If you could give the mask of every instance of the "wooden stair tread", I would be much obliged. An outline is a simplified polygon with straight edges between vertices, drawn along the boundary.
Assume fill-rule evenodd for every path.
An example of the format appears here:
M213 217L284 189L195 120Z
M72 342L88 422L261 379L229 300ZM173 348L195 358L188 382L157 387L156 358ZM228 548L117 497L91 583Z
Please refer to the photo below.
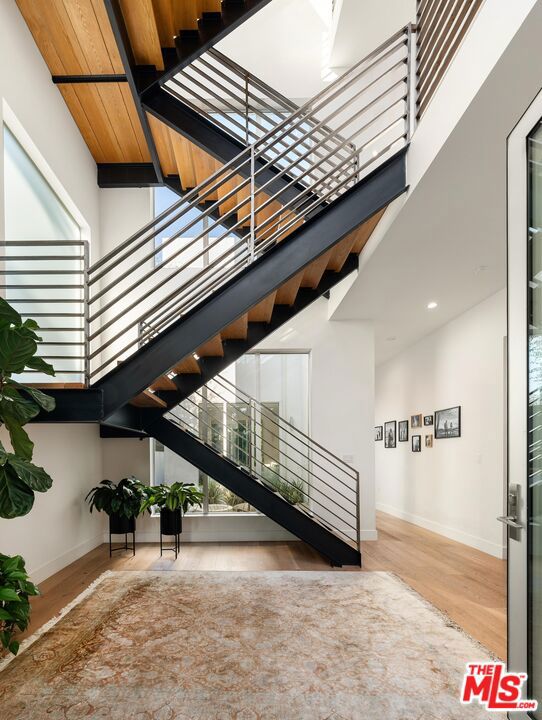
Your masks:
M167 404L156 395L147 389L133 399L130 404L137 407L155 407L166 408Z
M152 385L151 383L150 389L154 391L161 391L176 390L178 389L176 385L173 380L166 375L159 377Z
M221 336L217 335L205 343L196 350L196 354L200 357L224 357L224 351Z
M201 374L201 369L196 359L190 354L173 367L173 371L177 374Z
M326 269L332 254L332 250L329 250L312 262L304 271L301 287L316 289Z
M303 279L304 271L301 271L294 276L278 289L275 301L275 305L285 305L292 306L295 301Z
M248 325L249 317L247 313L229 325L220 333L223 340L246 340L248 333Z
M248 311L248 318L249 322L262 322L269 323L271 319L276 299L277 292L276 290L255 306Z
M333 249L326 269L337 272L341 270L349 256L356 241L356 233L351 233L341 240Z
M351 251L359 255L385 212L387 208L384 208L376 213L364 223L357 228L354 232L356 239Z

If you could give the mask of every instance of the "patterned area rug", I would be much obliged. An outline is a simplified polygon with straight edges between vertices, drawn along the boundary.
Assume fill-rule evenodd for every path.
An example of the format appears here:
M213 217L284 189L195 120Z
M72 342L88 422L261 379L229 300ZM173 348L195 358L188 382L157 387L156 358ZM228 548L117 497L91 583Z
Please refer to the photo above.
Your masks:
M124 572L107 572L66 610L62 617L27 642L19 656L3 666L0 676L0 704L2 720L80 720L87 717L114 720L374 720L460 720L489 717L486 711L474 706L462 707L458 699L466 661L489 659L489 654L407 586L389 573L291 572Z

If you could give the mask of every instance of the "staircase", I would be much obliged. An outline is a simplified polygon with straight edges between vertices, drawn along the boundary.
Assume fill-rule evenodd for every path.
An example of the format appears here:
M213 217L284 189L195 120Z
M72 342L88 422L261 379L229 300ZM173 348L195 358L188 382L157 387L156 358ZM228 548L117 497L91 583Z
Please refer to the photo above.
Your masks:
M269 467L261 443L262 420L268 411L250 398L243 398L251 413L250 462L239 462L239 440L224 426L221 450L211 445L205 430L210 396L225 404L244 395L219 376L222 370L357 269L359 255L389 203L406 191L406 153L410 134L411 100L410 56L412 28L404 28L303 106L297 107L211 47L212 41L239 21L223 12L233 4L223 2L220 22L202 16L197 41L181 47L181 63L142 90L143 106L161 124L177 137L212 163L192 188L179 173L180 200L82 273L80 311L69 313L84 318L86 391L70 389L55 391L58 407L46 420L93 420L101 422L103 433L154 437L338 564L359 564L359 480L355 471L277 416L273 420L281 451ZM265 3L239 3L247 14ZM125 19L133 12L122 2ZM200 229L201 218L207 218L207 227Z
M244 500L312 546L336 565L361 563L359 529L359 477L356 471L270 409L247 395L220 374L162 416L150 421L146 431L171 450L179 454L204 473L214 478Z

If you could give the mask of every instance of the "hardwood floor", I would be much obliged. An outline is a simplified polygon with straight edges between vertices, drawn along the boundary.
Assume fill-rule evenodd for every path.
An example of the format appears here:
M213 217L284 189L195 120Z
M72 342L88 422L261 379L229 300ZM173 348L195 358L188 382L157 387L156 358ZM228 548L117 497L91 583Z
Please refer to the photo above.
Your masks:
M363 543L363 571L381 570L394 572L425 598L447 614L458 624L501 658L506 658L506 617L505 562L385 514L378 514L379 541ZM97 548L40 584L42 596L34 600L30 634L54 616L103 572L108 569L129 570L231 570L236 571L317 570L344 571L331 568L325 560L302 542L255 543L197 543L182 545L180 557L175 563L171 552L160 558L157 544L138 545L136 557L119 553L110 560L106 544ZM361 571L356 568L345 568L346 571Z

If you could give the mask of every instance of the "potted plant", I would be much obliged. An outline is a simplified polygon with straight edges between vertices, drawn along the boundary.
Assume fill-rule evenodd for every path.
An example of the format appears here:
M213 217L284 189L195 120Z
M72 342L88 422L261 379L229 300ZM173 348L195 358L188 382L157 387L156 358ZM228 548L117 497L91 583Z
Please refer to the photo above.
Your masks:
M36 353L41 339L37 333L39 326L33 319L22 320L20 314L4 299L0 297L0 427L5 426L11 445L11 453L0 444L0 518L9 519L25 516L33 507L36 492L45 492L52 487L52 479L45 470L32 462L34 445L23 426L43 411L50 412L56 407L54 399L34 387L22 384L13 378L31 369L54 377L54 368ZM31 609L28 597L39 594L38 588L29 581L23 558L19 555L11 557L0 554L0 641L3 647L16 655L20 645L13 637L17 630L23 631L28 627Z
M196 486L191 483L176 482L171 485L160 485L146 488L145 497L141 506L141 511L149 510L153 505L160 509L160 533L166 535L178 535L182 530L182 513L186 513L191 506L202 506L203 494Z
M89 503L91 514L94 509L105 512L109 517L110 534L118 534L135 533L136 517L140 514L143 501L146 495L147 488L135 477L131 476L122 479L117 485L108 479L103 480L99 485L91 489L85 499Z
M20 643L12 638L17 629L23 631L28 627L31 609L28 597L39 595L39 590L35 585L29 582L25 567L25 562L21 556L15 556L11 557L0 554L0 639L3 647L16 656Z

